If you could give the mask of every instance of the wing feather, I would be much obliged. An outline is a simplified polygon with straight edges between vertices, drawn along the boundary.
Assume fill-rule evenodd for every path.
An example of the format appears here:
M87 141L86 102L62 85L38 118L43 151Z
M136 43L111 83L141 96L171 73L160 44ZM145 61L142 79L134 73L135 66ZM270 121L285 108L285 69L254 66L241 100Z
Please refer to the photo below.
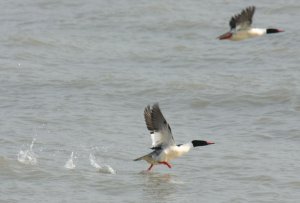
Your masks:
M234 29L238 30L249 29L251 27L252 21L253 16L255 11L255 6L249 6L240 13L233 16L230 21L229 23L231 30L235 30Z
M151 109L150 105L147 106L144 111L144 115L147 128L150 132L152 143L152 148L161 148L172 145L176 145L174 139L172 135L171 129L169 125L163 115L159 107L158 103L155 103Z

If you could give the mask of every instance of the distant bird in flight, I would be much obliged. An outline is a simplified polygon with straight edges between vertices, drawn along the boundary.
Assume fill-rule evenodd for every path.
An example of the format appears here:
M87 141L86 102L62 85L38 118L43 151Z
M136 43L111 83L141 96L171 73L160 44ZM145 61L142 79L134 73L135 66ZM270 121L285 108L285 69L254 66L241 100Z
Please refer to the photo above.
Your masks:
M133 161L144 160L150 164L148 171L150 171L154 165L163 164L170 168L172 167L169 162L173 159L181 156L189 151L193 147L209 145L215 143L201 140L194 140L188 143L176 145L169 125L163 115L159 107L158 103L155 103L151 108L149 104L144 111L144 116L147 128L150 132L151 137L152 141L152 152L144 156L138 158Z
M229 23L230 27L230 31L218 37L218 39L222 40L226 39L234 41L237 41L246 39L254 37L261 36L265 34L271 34L276 33L283 32L283 30L274 28L251 28L252 20L255 10L255 6L249 6L240 13L232 17Z

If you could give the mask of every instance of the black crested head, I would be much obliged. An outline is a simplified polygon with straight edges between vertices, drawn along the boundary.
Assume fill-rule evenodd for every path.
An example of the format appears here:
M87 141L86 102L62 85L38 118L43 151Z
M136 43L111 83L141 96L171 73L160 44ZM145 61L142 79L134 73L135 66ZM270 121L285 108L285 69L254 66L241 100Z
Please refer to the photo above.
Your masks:
M283 30L274 28L268 28L267 30L266 28L266 33L269 34L277 33L282 32L283 32Z
M191 142L193 145L193 147L201 146L205 146L210 144L214 144L214 142L199 140L194 140Z

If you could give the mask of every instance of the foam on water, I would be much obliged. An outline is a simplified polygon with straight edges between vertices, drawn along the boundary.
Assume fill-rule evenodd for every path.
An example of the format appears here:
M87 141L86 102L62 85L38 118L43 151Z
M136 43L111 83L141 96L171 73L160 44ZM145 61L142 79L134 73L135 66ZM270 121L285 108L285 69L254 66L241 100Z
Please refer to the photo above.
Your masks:
M20 150L18 154L17 159L20 163L30 165L36 165L37 163L37 157L33 150L33 146L35 141L36 141L35 137L32 141L31 145L30 145L29 149L25 150L26 151Z
M105 164L102 166L99 165L96 161L95 157L91 152L89 156L90 164L100 172L103 173L116 174L116 171L110 166L106 164Z

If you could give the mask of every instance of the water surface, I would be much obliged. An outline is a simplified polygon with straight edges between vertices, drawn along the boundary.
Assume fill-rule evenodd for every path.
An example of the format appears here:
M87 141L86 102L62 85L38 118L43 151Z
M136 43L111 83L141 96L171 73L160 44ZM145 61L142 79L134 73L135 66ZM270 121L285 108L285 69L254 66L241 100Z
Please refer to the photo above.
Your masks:
M293 1L251 1L257 8L253 23L257 27L276 27L284 29L284 33L238 42L219 41L215 38L229 29L228 22L231 16L250 4L246 1L236 2L219 0L213 1L114 1L48 1L19 0L11 2L1 1L0 74L0 202L208 202L278 202L293 203L299 201L300 181L299 177L300 111L300 57L299 22L300 3ZM159 101L162 110L172 129L177 144L195 139L212 140L215 145L195 149L183 158L173 161L171 170L164 166L156 166L151 174L140 173L149 166L144 162L132 162L134 158L149 152L150 140L144 121L143 112L145 106ZM110 168L117 174L111 173Z

